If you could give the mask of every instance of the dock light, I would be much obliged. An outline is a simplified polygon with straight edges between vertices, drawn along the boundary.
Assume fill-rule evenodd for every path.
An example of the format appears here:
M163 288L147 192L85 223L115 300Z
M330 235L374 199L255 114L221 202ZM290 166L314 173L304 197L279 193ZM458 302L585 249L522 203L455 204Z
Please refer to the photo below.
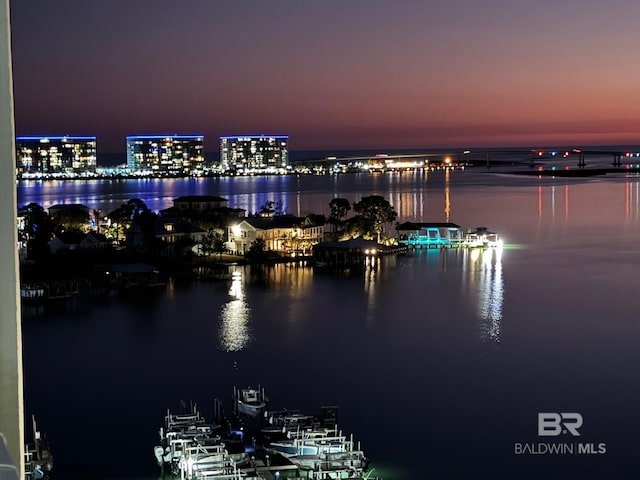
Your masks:
M369 255L370 252L369 249L365 249L365 255Z
M371 249L371 254L374 255L375 255L377 251L374 247L374 249Z

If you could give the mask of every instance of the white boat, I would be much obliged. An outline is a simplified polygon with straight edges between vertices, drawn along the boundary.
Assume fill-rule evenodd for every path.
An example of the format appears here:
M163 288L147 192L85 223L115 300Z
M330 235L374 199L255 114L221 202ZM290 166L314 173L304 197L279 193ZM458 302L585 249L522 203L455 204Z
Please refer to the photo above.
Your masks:
M228 480L239 480L243 478L237 466L245 461L246 454L242 451L230 455L223 440L217 433L220 426L207 423L193 404L187 413L173 414L168 410L165 419L165 425L160 430L160 445L154 446L154 453L164 476L166 468L174 476L179 477L183 480L199 480L203 479Z
M485 227L477 227L476 229L470 230L467 232L464 244L470 247L488 248L491 247L500 247L504 244L498 233L490 231Z
M353 438L348 438L336 429L317 428L306 430L292 430L287 432L288 439L270 442L266 449L273 452L281 454L293 463L303 469L331 471L345 469L352 469L358 472L362 472L367 468L368 460L359 447L355 448Z
M227 452L223 443L211 439L205 442L203 441L196 441L184 449L180 461L180 467L182 478L187 479L199 479L203 478L220 479L236 479L240 480L242 476L237 467L235 462Z
M267 404L264 389L256 389L249 387L250 388L239 389L234 387L234 400L237 413L246 415L250 417L257 417L263 413Z

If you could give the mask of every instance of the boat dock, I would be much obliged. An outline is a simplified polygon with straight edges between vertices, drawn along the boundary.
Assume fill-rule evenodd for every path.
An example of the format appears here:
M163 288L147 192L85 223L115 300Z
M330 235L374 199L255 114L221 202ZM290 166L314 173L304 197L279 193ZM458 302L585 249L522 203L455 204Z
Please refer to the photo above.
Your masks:
M337 407L323 407L318 415L302 414L296 411L268 411L268 398L264 394L264 390L259 388L234 389L231 417L225 417L220 400L214 400L214 423L209 423L193 403L178 414L167 411L163 427L159 430L160 442L153 450L163 477L176 478L183 480L240 480L315 479L320 480L340 478L362 479L371 477L368 468L369 460L351 435L344 435L339 429L337 423Z
M415 248L489 248L502 246L502 240L499 234L490 230L485 227L479 227L465 231L457 224L448 222L438 223L406 222L397 226L398 238L398 243Z
M406 253L408 246L403 244L397 245L387 245L381 244L373 240L366 240L362 238L357 238L344 241L323 242L316 244L313 248L313 264L318 267L340 267L347 268L352 267L356 268L361 267L366 263L375 263L376 259L383 256Z
M47 480L51 477L53 468L53 457L46 436L39 431L36 424L35 416L32 416L32 442L25 445L25 480Z

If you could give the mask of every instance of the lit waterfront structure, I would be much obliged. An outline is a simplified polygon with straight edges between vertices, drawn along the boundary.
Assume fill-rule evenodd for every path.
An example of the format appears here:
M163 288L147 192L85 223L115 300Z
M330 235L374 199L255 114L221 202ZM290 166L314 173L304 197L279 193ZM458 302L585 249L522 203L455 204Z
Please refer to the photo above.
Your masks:
M40 175L73 174L94 174L96 170L96 136L17 136L16 141L16 161L17 173L22 176L31 174Z
M127 145L127 168L134 173L151 173L184 175L198 172L203 170L204 164L203 135L137 135L126 137Z
M288 135L238 135L236 136L220 136L221 145L220 149L221 167L223 172L230 171L240 173L263 172L271 171L275 172L287 168L289 164L288 151Z

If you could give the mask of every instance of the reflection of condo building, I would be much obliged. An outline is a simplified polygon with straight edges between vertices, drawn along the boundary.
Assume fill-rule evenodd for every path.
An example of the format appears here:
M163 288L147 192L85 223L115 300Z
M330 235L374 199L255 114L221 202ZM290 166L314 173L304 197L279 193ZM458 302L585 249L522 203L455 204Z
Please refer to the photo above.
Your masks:
M220 152L221 167L223 171L233 171L237 172L275 170L287 167L289 163L288 152L288 136L284 135L240 135L236 136L220 136L221 145Z
M139 172L167 173L179 175L192 173L204 169L203 135L139 135L137 136L127 136L127 165L130 171Z
M17 136L16 141L16 164L18 174L70 174L94 173L96 169L96 136Z

